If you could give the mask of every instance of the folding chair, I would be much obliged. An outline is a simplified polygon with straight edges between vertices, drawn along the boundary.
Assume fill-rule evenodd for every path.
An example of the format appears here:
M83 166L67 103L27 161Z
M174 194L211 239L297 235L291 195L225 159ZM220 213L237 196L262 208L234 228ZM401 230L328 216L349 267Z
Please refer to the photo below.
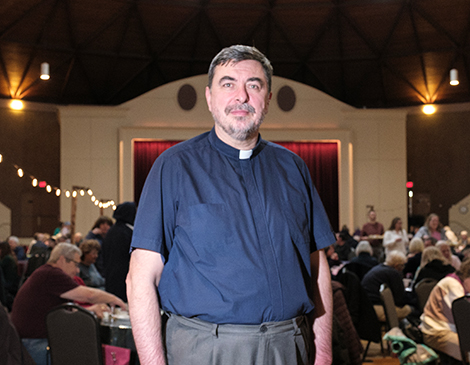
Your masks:
M75 304L69 303L52 309L46 316L46 322L52 365L61 365L65 364L72 365L103 365L103 359L101 342L100 337L100 325L95 315L91 312Z
M455 299L452 304L452 312L457 330L462 358L465 364L470 364L470 298L470 293L465 296L460 298Z
M387 321L388 329L389 330L395 327L399 327L399 321L392 292L390 288L385 284L380 285L380 295L382 300Z
M425 278L421 280L415 285L414 290L417 296L418 304L420 311L423 312L426 303L432 290L438 282L437 280L430 278Z

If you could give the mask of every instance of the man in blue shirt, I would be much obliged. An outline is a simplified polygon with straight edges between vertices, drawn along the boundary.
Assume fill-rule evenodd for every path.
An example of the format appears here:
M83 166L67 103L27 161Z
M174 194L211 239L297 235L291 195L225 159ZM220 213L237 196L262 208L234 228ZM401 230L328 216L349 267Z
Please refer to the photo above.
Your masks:
M261 139L259 128L267 112L271 96L272 67L266 57L253 47L233 46L221 51L211 63L206 98L216 125L211 131L168 149L156 161L146 181L139 204L131 247L133 251L127 280L129 305L134 337L142 364L257 364L276 365L289 364L331 364L332 303L330 274L325 254L322 249L335 242L326 214L305 164L298 156L279 146ZM160 307L169 315L162 341Z

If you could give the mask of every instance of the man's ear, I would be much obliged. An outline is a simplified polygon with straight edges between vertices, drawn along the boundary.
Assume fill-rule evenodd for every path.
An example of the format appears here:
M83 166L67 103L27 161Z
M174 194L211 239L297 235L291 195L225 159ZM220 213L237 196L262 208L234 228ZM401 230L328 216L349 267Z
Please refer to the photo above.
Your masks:
M206 100L209 111L212 112L211 107L211 91L209 87L210 86L206 86L205 93Z
M272 98L272 93L271 91L267 97L266 104L265 103L264 113L267 114L268 112L270 102Z

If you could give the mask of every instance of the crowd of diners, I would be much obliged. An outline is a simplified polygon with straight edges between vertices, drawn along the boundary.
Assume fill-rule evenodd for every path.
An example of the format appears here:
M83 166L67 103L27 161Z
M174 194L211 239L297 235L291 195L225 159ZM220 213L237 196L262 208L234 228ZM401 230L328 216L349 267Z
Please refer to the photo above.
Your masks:
M343 268L354 273L373 307L379 321L385 321L386 317L379 291L381 284L386 284L392 291L398 317L419 324L425 344L456 361L461 361L458 338L450 306L453 300L463 296L470 291L470 249L467 232L463 231L456 235L447 227L442 227L436 214L430 214L423 226L411 233L406 231L400 218L394 218L387 230L377 219L376 211L371 210L368 215L369 219L361 229L351 235L345 226L337 235L337 242L326 250L332 274L335 322L348 336L343 336L351 364L360 364L363 348L354 327L358 318L348 314L348 307L354 304L353 296L345 294L350 289L337 279ZM71 237L69 222L62 223L52 234L37 233L29 245L21 245L17 237L11 236L0 244L0 301L9 313L11 320L28 352L37 364L46 364L47 336L44 317L50 309L68 301L74 302L92 311L100 318L114 306L127 307L125 280L129 263L129 250L136 208L134 203L123 203L117 207L112 218L100 216L85 237L80 232ZM419 282L426 278L435 279L437 283L430 295L424 309L420 310L414 289Z
M47 313L54 308L67 302L73 302L90 310L100 319L116 305L127 311L126 285L125 281L129 266L130 256L129 252L137 206L132 202L126 202L117 206L112 218L105 216L100 216L87 234L76 233L71 237L69 221L63 223L52 233L36 233L32 242L22 245L17 236L10 236L0 244L0 302L8 313L11 327L15 329L29 358L39 365L48 363L46 317ZM0 348L0 352L13 351L17 348ZM4 341L5 345L12 342Z
M333 280L345 281L339 279L344 271L353 272L372 305L379 321L386 322L386 317L380 293L381 284L386 284L392 291L398 318L416 324L422 333L424 343L433 349L450 364L459 364L462 360L457 332L451 308L452 302L470 292L470 247L467 231L462 231L456 234L448 227L443 227L436 214L430 214L425 221L424 225L408 232L404 229L402 221L399 217L393 219L387 230L378 222L376 211L370 210L369 221L363 225L362 229L350 234L348 228L344 227L337 235L337 242L326 250ZM418 282L429 278L435 280L436 284L432 290L422 310L415 289ZM356 304L347 302L349 307ZM351 290L358 290L352 286Z

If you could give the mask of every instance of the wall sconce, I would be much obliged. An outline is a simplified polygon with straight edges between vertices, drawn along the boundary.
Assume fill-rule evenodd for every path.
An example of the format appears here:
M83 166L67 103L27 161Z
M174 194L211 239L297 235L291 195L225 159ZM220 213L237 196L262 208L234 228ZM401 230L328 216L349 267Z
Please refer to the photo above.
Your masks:
M50 78L50 70L49 65L47 62L43 62L42 64L41 62L41 73L40 78L43 80L49 80Z
M454 68L450 70L450 85L454 86L459 85L458 74L458 70Z

